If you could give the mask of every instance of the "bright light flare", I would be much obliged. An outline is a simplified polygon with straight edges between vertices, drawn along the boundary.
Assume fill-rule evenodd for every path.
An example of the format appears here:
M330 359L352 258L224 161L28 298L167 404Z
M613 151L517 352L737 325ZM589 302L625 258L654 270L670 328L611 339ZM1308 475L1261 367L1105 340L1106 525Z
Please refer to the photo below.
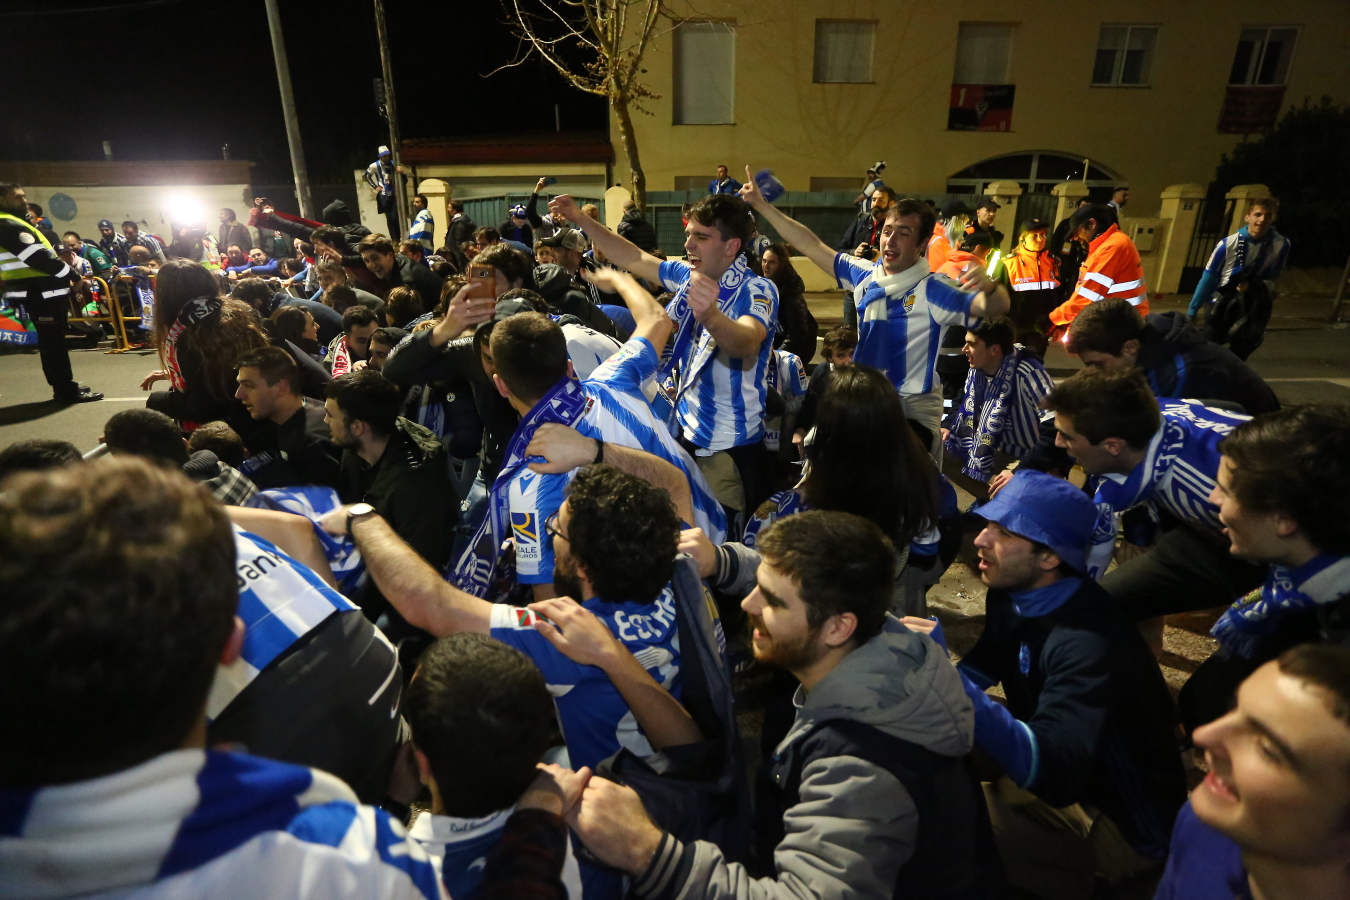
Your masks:
M201 225L205 223L205 206L198 197L186 192L176 192L166 196L164 203L169 222L178 225Z

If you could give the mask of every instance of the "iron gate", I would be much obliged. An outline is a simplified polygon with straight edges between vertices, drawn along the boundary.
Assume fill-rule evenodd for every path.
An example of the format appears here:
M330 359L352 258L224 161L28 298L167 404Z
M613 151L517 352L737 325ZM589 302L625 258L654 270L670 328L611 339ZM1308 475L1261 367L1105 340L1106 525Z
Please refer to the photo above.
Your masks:
M1219 185L1211 184L1196 218L1196 223L1189 245L1178 288L1178 294L1187 295L1193 292L1218 241L1224 237L1234 209L1235 201L1225 199L1225 190Z

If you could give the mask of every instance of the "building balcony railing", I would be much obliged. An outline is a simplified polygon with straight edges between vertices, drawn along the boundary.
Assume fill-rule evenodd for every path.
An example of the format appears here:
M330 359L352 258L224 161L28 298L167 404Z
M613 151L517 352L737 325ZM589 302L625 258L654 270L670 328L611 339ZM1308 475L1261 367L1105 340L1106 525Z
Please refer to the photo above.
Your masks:
M1285 85L1228 85L1218 124L1219 133L1246 134L1269 131L1276 123L1285 91Z

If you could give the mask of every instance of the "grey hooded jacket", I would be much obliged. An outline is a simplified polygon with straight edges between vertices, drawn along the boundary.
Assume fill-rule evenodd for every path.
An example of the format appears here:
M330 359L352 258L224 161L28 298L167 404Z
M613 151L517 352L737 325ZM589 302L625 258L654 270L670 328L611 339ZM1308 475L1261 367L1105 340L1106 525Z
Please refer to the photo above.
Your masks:
M920 824L913 798L893 773L854 755L808 758L801 773L796 802L784 815L784 836L774 851L775 878L753 878L742 865L728 862L716 846L703 840L685 845L667 835L647 871L632 885L635 896L654 898L888 898L893 895L899 872L914 852ZM862 724L949 758L967 755L973 744L973 709L955 669L941 648L930 638L911 632L892 616L881 633L855 650L803 697L799 691L797 718L775 754L775 759L824 722L843 719Z

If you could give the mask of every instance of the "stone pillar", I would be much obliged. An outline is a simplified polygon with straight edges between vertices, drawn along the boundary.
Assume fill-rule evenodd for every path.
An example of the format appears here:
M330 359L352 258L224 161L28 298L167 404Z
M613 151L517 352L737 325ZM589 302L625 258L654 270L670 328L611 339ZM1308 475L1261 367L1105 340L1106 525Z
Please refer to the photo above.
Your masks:
M1225 235L1235 233L1241 225L1254 200L1272 195L1269 187L1262 184L1235 185L1225 196L1226 200L1234 201L1231 218L1225 231Z
M1161 247L1157 248L1158 264L1157 275L1149 285L1154 293L1169 294L1177 291L1200 210L1206 194L1206 188L1198 184L1179 184L1166 187L1160 194L1161 204L1159 218L1168 222Z
M1000 205L995 217L994 228L1005 235L1005 240L1010 241L1016 236L1018 224L1017 219L1018 200L1023 192L1019 184L1012 181L995 181L986 186L985 195ZM990 248L1006 252L1008 247Z
M443 180L436 178L429 178L418 183L416 193L424 194L434 222L433 237L433 249L445 246L449 215L445 205L451 194L449 185Z
M612 230L616 230L622 218L625 204L632 200L632 195L630 191L620 185L616 185L606 190L603 199L604 205L601 211L602 221Z
M1057 199L1057 205L1054 219L1051 225L1052 230L1060 222L1072 215L1077 210L1079 200L1087 197L1089 192L1086 186L1080 181L1062 181L1052 187L1051 192ZM1051 248L1057 251L1059 248Z

